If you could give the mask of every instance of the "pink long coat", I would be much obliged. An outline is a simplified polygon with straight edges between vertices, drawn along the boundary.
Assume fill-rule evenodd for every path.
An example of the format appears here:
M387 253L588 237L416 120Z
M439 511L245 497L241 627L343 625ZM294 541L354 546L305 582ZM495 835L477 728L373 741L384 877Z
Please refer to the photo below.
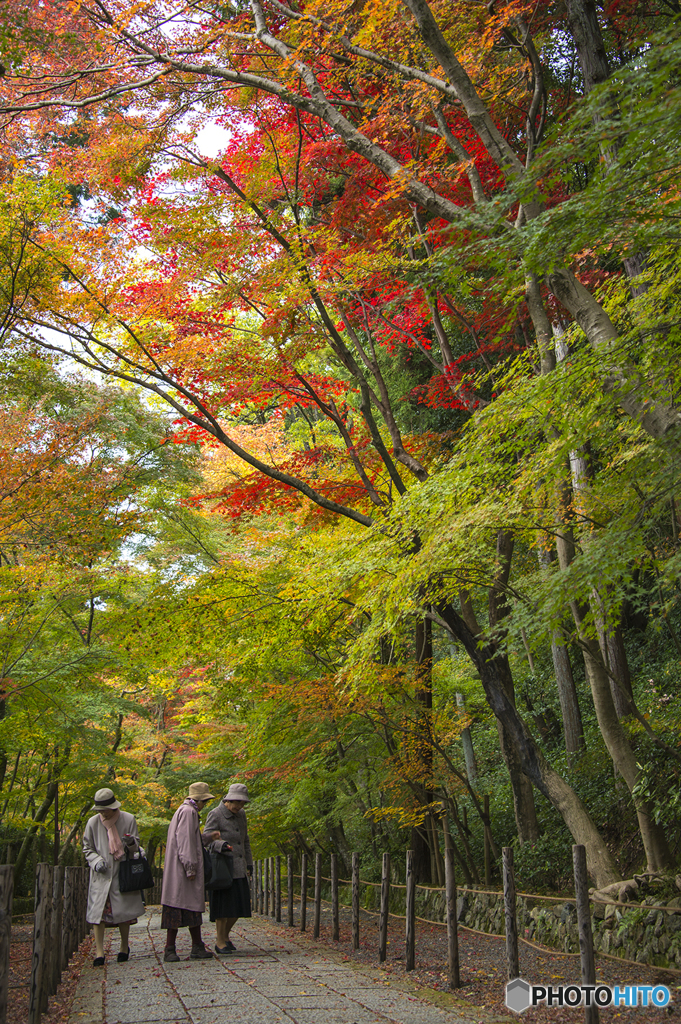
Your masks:
M165 858L161 901L163 905L192 911L205 912L204 876L202 842L198 812L193 802L188 797L176 811L169 826ZM189 873L196 876L192 879L188 878Z

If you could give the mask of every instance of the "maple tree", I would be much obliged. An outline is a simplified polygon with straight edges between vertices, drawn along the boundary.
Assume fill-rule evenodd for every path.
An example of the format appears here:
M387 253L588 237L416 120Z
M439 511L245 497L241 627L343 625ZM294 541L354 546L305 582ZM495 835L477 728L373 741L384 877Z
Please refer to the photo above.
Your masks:
M115 777L122 789L132 787L153 756L158 746L149 721L153 721L155 693L144 681L144 667L117 640L117 621L141 580L123 552L140 529L149 531L154 517L148 505L159 476L179 480L190 471L189 453L163 444L162 422L140 408L134 396L98 389L56 374L50 364L32 352L15 353L3 366L3 397L0 412L0 447L3 470L0 482L0 661L2 680L0 707L0 841L14 845L18 891L33 884L23 873L39 836L42 852L54 833L60 862L73 855L73 843L91 806L92 778ZM123 718L128 718L132 741L121 744Z
M481 13L411 1L353 9L253 3L242 8L140 5L54 5L8 54L1 87L8 148L3 245L11 272L4 279L4 333L68 354L86 367L152 391L177 411L177 440L212 439L215 486L195 499L235 516L289 509L307 526L304 498L387 539L383 558L406 583L392 617L372 612L365 642L375 644L411 619L434 621L460 643L483 681L511 775L521 838L536 839L529 780L558 807L588 851L593 872L603 882L617 871L584 806L547 759L516 710L507 634L524 615L508 594L530 515L549 561L555 536L567 587L550 584L563 614L548 612L558 664L565 610L582 598L575 626L607 748L633 794L650 869L666 867L669 857L639 786L635 757L614 708L608 635L616 639L628 563L620 558L606 588L587 571L602 547L585 524L604 472L565 471L599 435L561 384L555 353L572 345L571 363L585 393L600 394L598 412L622 440L614 459L631 460L637 423L660 448L646 467L656 497L669 494L669 478L653 473L654 458L674 460L678 416L673 372L676 259L667 234L679 196L669 168L678 165L674 104L678 44L673 29L637 50L635 61L609 76L607 34L632 45L665 18L648 9L600 20L588 5L568 4L567 23L583 75L568 81L556 41L564 25L556 11L511 5ZM442 517L464 542L458 576L433 553L444 545L441 522L431 536L426 497L476 444L495 458L474 460L480 521L469 523L471 497ZM498 399L508 390L545 409L538 432L522 433L527 448L496 446L522 418L517 406ZM231 141L218 159L201 156L195 129L209 122L231 126ZM437 430L407 428L418 395L430 405ZM507 475L527 463L530 497L510 493ZM526 350L520 375L503 376L510 354ZM568 108L576 83L589 96L574 113ZM21 132L29 124L38 156L26 154ZM15 163L28 155L28 165L51 170L42 180ZM656 153L649 152L649 116L656 108ZM616 410L624 410L635 434L625 437ZM630 284L611 265L623 253ZM456 434L473 413L473 433ZM546 519L535 515L533 500L548 508ZM48 64L49 90L38 74ZM409 385L394 370L401 359Z

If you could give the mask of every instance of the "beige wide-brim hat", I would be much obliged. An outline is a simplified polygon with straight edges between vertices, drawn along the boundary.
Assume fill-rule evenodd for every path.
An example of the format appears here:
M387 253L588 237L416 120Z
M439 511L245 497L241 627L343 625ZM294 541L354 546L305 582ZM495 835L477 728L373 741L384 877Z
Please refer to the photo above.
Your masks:
M247 787L245 784L235 783L230 786L228 791L223 798L223 802L230 801L238 801L246 803L250 803Z
M121 805L110 788L101 788L95 793L94 802L92 809L97 811L120 809Z
M197 800L203 800L203 801L216 798L210 791L208 784L201 782L199 782L189 785L188 796L191 798Z

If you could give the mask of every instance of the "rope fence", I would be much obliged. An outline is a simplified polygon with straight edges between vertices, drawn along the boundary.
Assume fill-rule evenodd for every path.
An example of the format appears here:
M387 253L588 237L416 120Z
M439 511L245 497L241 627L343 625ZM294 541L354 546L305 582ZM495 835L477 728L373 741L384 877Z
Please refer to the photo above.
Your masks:
M303 853L300 874L294 874L292 855L287 856L286 921L288 927L294 927L294 902L298 903L298 928L304 933L308 927L308 902L312 902L313 938L320 938L321 904L331 908L331 932L333 941L339 941L339 886L351 886L352 948L358 950L360 945L360 918L362 913L378 919L378 958L381 963L386 959L388 919L404 921L406 971L415 969L415 922L447 928L448 983L452 990L461 986L458 946L458 930L505 940L508 980L520 977L518 943L555 955L556 950L539 944L518 934L516 903L518 898L555 903L572 902L576 907L580 953L559 954L580 957L582 985L594 985L596 976L591 916L591 905L613 906L625 910L650 910L681 914L681 906L636 904L589 895L584 846L575 845L573 849L574 896L554 896L516 891L512 847L502 849L503 890L456 888L454 852L445 848L445 887L423 885L415 881L412 851L408 851L406 857L406 879L404 884L391 881L390 855L383 854L381 882L361 879L359 853L352 853L352 878L339 878L337 854L330 854L330 876L322 875L322 854L315 854L313 866ZM255 861L252 879L252 898L255 912L282 922L282 856L277 856ZM485 895L504 898L505 937L458 924L457 895ZM445 895L444 921L438 921L418 916L415 911L417 889ZM360 890L362 886L380 891L378 911L360 908ZM393 889L405 892L405 915L390 910L390 897ZM639 967L646 966L633 960L599 952L606 959ZM331 886L331 899L322 899L322 882ZM681 976L681 970L664 967L665 971ZM294 891L294 882L300 882L300 897Z

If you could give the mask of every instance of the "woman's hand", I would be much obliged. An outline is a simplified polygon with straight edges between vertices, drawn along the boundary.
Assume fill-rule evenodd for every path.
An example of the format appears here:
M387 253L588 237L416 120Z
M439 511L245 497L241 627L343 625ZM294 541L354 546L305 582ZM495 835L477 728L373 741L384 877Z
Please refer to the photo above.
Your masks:
M221 834L219 830L214 830L210 835L212 841L216 841L220 840L221 836Z

